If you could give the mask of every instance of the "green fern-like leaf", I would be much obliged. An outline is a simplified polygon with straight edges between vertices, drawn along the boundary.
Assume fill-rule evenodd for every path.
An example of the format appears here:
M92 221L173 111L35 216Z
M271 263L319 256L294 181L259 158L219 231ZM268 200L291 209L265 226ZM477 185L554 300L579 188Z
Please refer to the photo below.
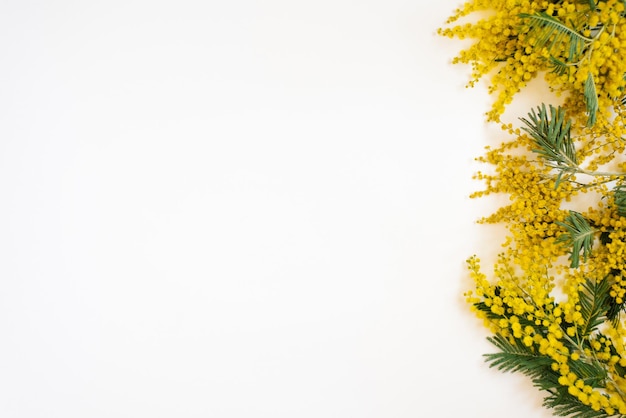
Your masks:
M595 84L594 78L590 71L587 77L584 88L584 96L588 117L587 126L590 127L594 125L596 121L598 108L598 97Z
M536 109L532 109L528 115L528 119L524 118L519 119L526 125L523 129L531 136L537 147L531 151L538 154L546 161L547 165L560 170L557 179L557 187L563 175L572 174L578 170L578 162L574 145L570 135L571 125L571 120L565 120L565 110L560 107L549 106L549 112L546 108L545 103Z
M591 253L594 240L594 236L596 232L582 215L575 211L570 211L564 222L555 222L567 230L557 238L557 241L571 248L570 257L571 262L570 267L575 268L579 267L580 263L580 253L583 252L583 260L586 260Z
M581 360L574 361L570 361L569 364L570 370L576 374L580 378L588 385L595 388L600 387L605 384L608 375L605 367L596 360L589 362L585 362Z
M611 283L608 279L600 280L594 280L588 279L582 284L578 293L581 310L580 312L585 324L579 327L579 336L585 338L595 331L599 325L603 323L606 318L606 312L609 307Z
M551 55L548 59L548 64L551 69L551 72L556 74L559 75L563 75L569 73L570 66L566 63L552 56Z
M620 315L626 308L626 300L622 300L619 304L615 299L611 298L609 302L609 306L607 310L606 316L608 320L612 323L614 327L618 327L617 326L620 320Z
M553 361L548 357L534 352L531 348L524 345L518 340L511 341L500 335L492 336L487 339L501 351L497 353L485 354L485 361L492 367L504 372L520 372L528 376L536 378L542 376L546 369L549 369Z
M550 392L552 393L562 387L562 386L558 381L560 374L550 369L546 368L544 373L532 378L533 384L535 387L541 390Z
M614 188L613 192L614 202L618 212L619 216L626 217L626 186L621 185Z
M604 418L609 416L603 410L595 411L589 406L584 404L575 397L569 394L566 388L561 388L561 389L545 398L543 403L544 407L551 408L556 416L575 418Z
M474 304L475 308L480 311L484 313L486 319L500 319L503 317L500 315L496 315L498 314L493 313L490 306L488 306L483 302L479 302Z
M588 43L592 42L592 39L585 37L576 30L570 27L555 17L549 15L544 12L539 12L535 14L520 14L521 18L527 21L532 33L535 35L536 41L534 46L540 48L546 46L550 52L558 47L568 51L567 59L571 62L578 61Z

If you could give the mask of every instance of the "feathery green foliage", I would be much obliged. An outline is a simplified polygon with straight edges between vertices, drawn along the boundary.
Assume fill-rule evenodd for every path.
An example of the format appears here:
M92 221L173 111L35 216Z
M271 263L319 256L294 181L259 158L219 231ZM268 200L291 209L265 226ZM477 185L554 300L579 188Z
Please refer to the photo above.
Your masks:
M600 387L604 384L607 377L607 372L603 365L597 360L593 358L586 360L580 360L570 361L569 364L570 369L586 384L592 387Z
M553 359L546 355L538 353L534 348L526 346L517 339L511 340L498 334L487 339L498 348L501 352L484 355L489 366L504 372L518 372L530 377L534 386L549 393L544 399L543 405L548 408L552 408L557 416L567 416L583 418L591 418L608 417L606 413L597 411L581 402L569 393L567 388L558 383L559 374L552 369ZM606 370L597 360L586 361L578 360L569 362L571 369L581 377L585 383L596 387L604 382L607 377Z
M583 53L588 43L592 42L592 39L585 37L576 30L570 27L555 17L554 17L542 11L535 14L520 14L521 18L526 19L529 26L532 32L536 37L535 47L547 47L550 52L561 47L568 51L567 59L571 62L578 61Z
M483 355L490 367L494 367L503 372L520 372L531 377L540 377L553 362L550 358L535 352L531 348L524 345L518 340L511 341L501 335L496 335L486 339L502 351Z
M557 224L565 228L566 232L562 233L556 240L572 248L570 254L571 268L577 268L580 264L580 253L582 250L583 256L583 260L587 259L591 252L596 231L579 212L570 210L568 215L565 220L567 222L562 222L556 221Z
M531 136L538 148L532 150L543 158L548 166L559 169L559 173L556 180L557 188L564 175L570 175L578 171L578 162L574 145L570 134L571 124L571 120L565 120L565 112L563 108L559 107L549 106L549 113L544 103L536 110L532 109L527 118L519 118L526 126L522 128Z
M575 418L603 418L610 417L603 410L595 411L589 406L584 404L574 397L568 394L566 389L563 388L545 398L543 403L544 407L553 409L556 416Z
M588 338L604 321L610 298L609 293L611 286L610 281L606 278L602 280L595 280L587 279L581 286L579 292L579 303L581 307L581 313L584 323L579 328L580 332L578 337L583 338Z
M619 216L626 217L626 185L618 185L613 191L614 202L617 208L617 213L618 211Z
M585 82L584 91L584 97L588 115L587 127L595 125L598 109L598 97L595 83L593 75L589 71L587 78Z
M570 65L560 60L553 56L550 56L548 59L549 65L551 69L552 72L559 75L563 75L569 72L570 66Z

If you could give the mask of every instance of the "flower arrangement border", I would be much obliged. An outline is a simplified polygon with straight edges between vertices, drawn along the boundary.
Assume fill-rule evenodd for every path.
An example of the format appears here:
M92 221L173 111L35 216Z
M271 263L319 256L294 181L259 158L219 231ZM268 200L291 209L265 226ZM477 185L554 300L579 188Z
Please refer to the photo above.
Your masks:
M488 149L477 159L489 169L474 176L484 187L471 195L475 198L496 194L508 196L508 202L478 221L504 225L508 233L495 262L487 272L476 255L466 261L474 284L465 294L472 311L485 323L496 352L484 355L488 365L504 372L523 373L544 396L544 405L556 415L580 418L626 417L626 138L626 0L560 0L542 1L520 0L469 0L453 13L438 33L449 38L473 40L470 46L462 50L451 62L471 66L470 88L485 78L493 101L485 120L503 127L502 145ZM560 103L538 102L514 123L502 123L502 115L518 94L535 78L543 81Z

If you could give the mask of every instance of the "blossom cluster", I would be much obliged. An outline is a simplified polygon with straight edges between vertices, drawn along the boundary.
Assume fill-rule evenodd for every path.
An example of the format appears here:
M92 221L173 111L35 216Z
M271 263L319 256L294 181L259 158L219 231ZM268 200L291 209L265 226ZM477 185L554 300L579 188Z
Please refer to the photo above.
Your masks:
M586 82L590 74L594 77L595 89L603 93L599 96L598 110L606 119L611 113L611 109L622 96L626 83L624 76L626 69L626 21L623 17L625 6L621 0L590 1L473 0L466 3L451 16L446 23L451 26L439 30L440 35L462 39L468 38L478 40L454 59L454 63L463 63L472 65L472 75L469 85L473 85L484 76L490 77L489 91L497 96L488 114L489 120L498 121L505 108L530 81L540 75L544 76L549 85L556 93L565 94L572 117L581 115L586 110L581 104ZM575 37L567 38L555 29L550 33L542 32L542 22L568 28ZM477 22L460 24L461 20L474 12L481 16Z

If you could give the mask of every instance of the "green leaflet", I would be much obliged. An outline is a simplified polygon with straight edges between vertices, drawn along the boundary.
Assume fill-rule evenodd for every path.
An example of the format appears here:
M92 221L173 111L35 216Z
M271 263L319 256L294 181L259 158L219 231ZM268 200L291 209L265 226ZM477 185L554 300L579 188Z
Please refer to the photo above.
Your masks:
M593 75L589 73L585 82L584 91L584 97L588 115L587 127L591 127L595 124L598 108L598 97L597 93L594 79Z
M567 246L572 247L570 254L571 268L577 268L580 264L580 253L583 252L583 260L586 260L590 254L593 246L594 236L597 231L593 229L584 217L579 213L575 211L569 211L569 215L566 219L566 222L555 222L559 225L565 228L566 232L560 235L556 240Z

